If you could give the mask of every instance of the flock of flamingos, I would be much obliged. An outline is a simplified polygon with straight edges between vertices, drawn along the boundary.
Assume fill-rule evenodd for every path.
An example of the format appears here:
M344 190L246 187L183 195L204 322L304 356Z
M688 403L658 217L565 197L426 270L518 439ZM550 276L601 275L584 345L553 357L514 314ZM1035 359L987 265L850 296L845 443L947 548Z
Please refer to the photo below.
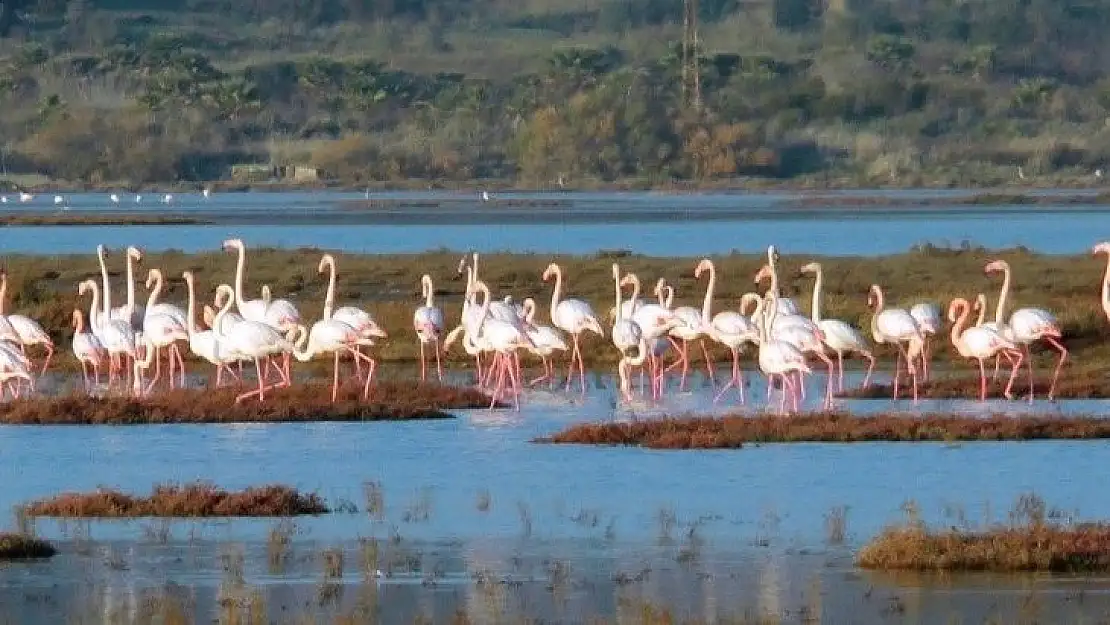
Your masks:
M246 253L241 239L223 241L224 249L239 255L233 285L219 284L212 306L202 307L207 330L197 328L195 283L189 271L182 276L188 286L187 310L158 300L165 279L159 269L150 269L145 285L150 292L145 306L135 302L134 264L142 260L140 249L127 248L127 303L113 307L103 245L97 248L103 284L88 279L77 285L80 295L92 295L87 319L81 310L73 310L73 353L82 366L86 389L99 385L102 369L107 368L109 388L118 385L140 397L151 392L162 377L162 360L166 360L168 388L185 385L185 366L179 344L216 367L215 386L223 386L226 378L242 387L236 403L255 396L263 402L268 389L290 385L290 359L305 361L329 354L333 359L332 402L339 386L341 356L353 359L363 398L368 398L376 364L368 349L388 335L368 312L353 306L335 307L336 261L330 253L323 256L317 270L329 276L322 318L306 328L296 307L286 299L274 299L266 286L260 299L245 299L243 288ZM765 293L745 293L738 309L712 312L717 273L712 260L702 259L693 274L708 279L702 307L673 307L674 289L660 278L650 299L641 299L641 279L612 265L615 302L609 313L609 337L621 356L617 367L622 397L632 401L631 371L639 368L642 394L648 377L652 400L662 397L667 372L680 368L680 390L686 387L691 342L700 344L710 382L716 384L705 340L723 344L732 354L731 378L716 392L716 401L734 387L743 403L745 387L739 353L749 343L758 353L758 368L768 379L768 401L776 380L781 383L780 411L797 410L811 362L822 362L827 373L823 405L831 407L834 381L842 391L844 355L858 355L869 363L863 385L867 387L876 361L864 333L843 321L821 317L823 274L820 263L805 264L800 271L814 276L811 317L803 316L794 300L779 296L778 251L770 245L766 263L754 277L755 284L769 283ZM551 263L541 277L554 282L549 311L552 326L536 322L536 300L492 299L488 286L478 276L478 253L463 258L457 271L468 274L461 322L448 333L442 310L435 305L432 277L422 276L423 303L414 312L413 327L421 348L421 380L426 379L429 348L434 354L439 377L444 376L440 354L458 341L475 360L478 384L490 392L492 405L511 396L517 409L522 391L520 352L541 357L544 374L530 383L554 382L553 354L569 351L568 392L576 380L585 394L585 368L579 342L584 331L606 336L601 318L585 300L564 297L564 279L559 265ZM1029 371L1029 401L1033 400L1033 375L1028 346L1041 340L1060 353L1048 395L1051 400L1067 353L1058 322L1050 312L1034 307L1007 312L1012 272L1007 262L996 259L983 267L987 274L1002 273L1003 281L993 321L985 320L985 299L980 293L974 305L961 297L949 302L950 341L961 356L978 362L981 400L986 400L986 360L995 359L995 376L1002 357L1012 365L1004 395L1012 399L1014 382L1024 361ZM919 375L927 379L931 338L942 330L941 310L933 303L919 303L908 310L886 307L881 286L871 285L868 301L873 313L867 333L874 342L893 344L898 350L893 389L897 400L903 367L912 381L912 397L917 401ZM7 276L0 273L0 393L6 385L14 396L34 388L35 374L26 348L38 345L47 350L40 372L46 372L55 346L40 324L23 315L2 313ZM1103 307L1110 318L1110 241L1096 245L1092 252L1108 254L1102 298ZM257 382L246 383L242 364L253 363ZM664 358L672 349L676 357L669 365Z

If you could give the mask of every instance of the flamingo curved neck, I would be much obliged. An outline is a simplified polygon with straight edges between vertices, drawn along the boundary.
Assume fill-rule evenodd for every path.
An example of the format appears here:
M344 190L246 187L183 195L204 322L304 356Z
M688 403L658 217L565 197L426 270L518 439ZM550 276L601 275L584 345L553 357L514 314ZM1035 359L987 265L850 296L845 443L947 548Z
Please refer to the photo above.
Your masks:
M241 244L237 246L237 261L235 282L232 297L233 301L241 314L243 312L242 308L244 303L243 294L243 285L245 269L245 246Z
M100 298L99 294L99 290L94 281L89 280L89 283L91 287L92 295L92 301L90 307L90 324L95 328L99 327L101 323L99 302Z
M876 286L870 290L875 301L874 310L871 321L871 328L873 337L879 342L882 335L878 326L878 319L884 308L884 299L882 290Z
M703 301L702 312L702 316L703 322L708 324L711 319L711 312L712 302L716 281L715 265L710 261L707 265L709 273L709 277Z
M633 289L631 298L632 306L632 312L635 313L635 308L641 291L641 287L639 279L635 274L629 273L629 275L633 285Z
M675 288L669 285L665 287L667 294L666 299L662 303L665 309L672 309L675 293Z
M0 275L0 315L4 315L5 301L6 303L7 281L7 274L2 274L4 275Z
M221 330L223 326L223 321L225 317L230 311L234 298L234 294L230 294L232 295L224 297L224 301L221 305L212 323L212 329L216 336L223 336ZM223 293L227 293L225 289Z
M1000 294L996 309L994 322L998 324L1002 324L1004 319L1008 297L1011 285L1011 270L1007 262L1002 264L1004 276Z
M975 325L980 326L984 324L986 311L986 298L984 294L981 293L977 295L976 306L978 309L978 317Z
M1110 316L1110 252L1107 255L1107 267L1103 279L1101 297L1103 310L1109 318ZM2 313L2 309L0 309L0 313Z
M101 245L98 249L98 259L102 276L102 284L104 293L103 306L103 313L105 317L109 317L111 313L111 306L110 285L103 247Z
M430 276L425 276L423 282L423 286L425 298L425 303L426 307L431 308L434 306L434 285Z
M620 283L619 270L616 266L614 266L613 273L615 297L615 322L619 322L623 319L622 310L622 291Z
M816 271L812 301L811 307L812 307L811 315L813 323L819 323L821 319L822 291L823 287L823 271L819 266Z
M323 312L323 319L328 320L332 318L334 306L336 279L336 269L334 261L328 257L325 262L329 270L329 276L328 285L325 298Z
M775 254L773 248L769 248L768 253L768 265L770 269L770 278L771 282L770 286L770 290L776 300L780 297L779 284Z
M153 309L160 294L160 292L163 287L163 281L160 272L158 272L153 274L154 282L153 287L148 296L146 307L147 311Z
M131 253L128 250L126 260L127 292L127 306L129 311L133 311L135 308L135 286L133 260Z
M309 339L309 332L301 326L297 329L298 335L293 344L292 355L299 361L306 362L312 359L316 352L315 345L310 345L306 350L306 345Z
M188 292L187 319L186 330L191 339L198 331L195 322L195 291L193 279L190 275L186 280Z
M963 352L963 336L970 312L970 307L967 301L962 299L955 299L951 305L959 309L959 314L950 331L950 337L953 344L959 351Z
M557 265L553 265L553 271L555 279L555 282L552 294L550 310L553 313L560 303L562 294L562 273L561 268Z

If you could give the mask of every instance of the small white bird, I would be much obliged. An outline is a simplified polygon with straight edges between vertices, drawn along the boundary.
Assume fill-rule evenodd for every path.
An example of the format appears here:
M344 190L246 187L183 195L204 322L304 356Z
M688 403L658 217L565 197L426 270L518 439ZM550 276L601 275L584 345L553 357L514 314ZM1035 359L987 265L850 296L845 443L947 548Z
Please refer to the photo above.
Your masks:
M110 201L113 203L117 204L121 201L118 195L114 193L110 195Z
M55 195L54 198L54 204L56 205L60 205L64 203L65 202L65 198L61 195Z
M481 196L483 200L484 201L488 202L491 198L489 193L487 192L489 191L482 191Z
M8 199L7 196L0 196L0 203L8 203Z
M172 194L165 194L162 198L162 203L167 204L171 203L173 200L173 198Z
M138 194L136 194L134 198L134 202L136 203L140 203L142 199L142 195Z
M29 193L25 192L20 192L19 198L21 202L27 203L33 199L33 195Z
M211 192L210 188L205 188L203 189L202 194L205 199L209 199Z

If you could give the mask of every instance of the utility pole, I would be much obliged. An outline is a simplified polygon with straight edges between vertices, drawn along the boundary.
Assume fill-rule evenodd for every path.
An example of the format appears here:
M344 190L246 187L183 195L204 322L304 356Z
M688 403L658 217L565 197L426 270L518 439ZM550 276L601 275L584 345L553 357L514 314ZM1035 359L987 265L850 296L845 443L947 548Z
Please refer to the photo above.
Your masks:
M698 38L698 10L699 0L684 0L683 34L682 47L682 90L684 102L693 105L696 110L700 110L701 104L700 79L700 68L698 60L699 45Z

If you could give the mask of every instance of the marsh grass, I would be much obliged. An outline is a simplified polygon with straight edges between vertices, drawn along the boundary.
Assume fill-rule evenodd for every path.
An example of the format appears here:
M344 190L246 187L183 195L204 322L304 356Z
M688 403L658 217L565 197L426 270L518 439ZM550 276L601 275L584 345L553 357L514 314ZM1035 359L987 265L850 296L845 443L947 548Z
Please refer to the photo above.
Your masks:
M978 292L987 293L992 314L1000 280L983 275L984 262L997 258L1008 260L1014 269L1013 307L1039 306L1057 313L1074 363L1110 366L1110 325L1100 307L1098 293L1106 261L1086 255L1056 256L1033 254L1023 249L991 250L965 245L955 248L924 245L902 254L874 258L795 255L784 249L780 264L781 290L808 311L813 278L796 274L801 264L819 260L825 269L825 317L838 318L866 330L871 317L867 307L867 291L872 282L883 286L890 306L908 306L921 300L945 304L956 295L973 299ZM384 364L418 364L419 346L411 329L412 312L420 303L420 277L427 272L435 280L436 300L451 327L459 321L466 280L457 274L460 252L441 251L409 255L367 255L338 253L337 305L359 305L370 311L391 336L372 349ZM675 304L700 307L706 284L692 277L698 258L648 257L624 252L569 257L545 254L489 254L481 256L479 273L497 298L511 293L518 301L532 295L538 303L537 319L548 322L551 285L540 282L543 269L554 260L564 269L565 296L586 299L602 317L614 303L610 264L617 259L623 270L635 272L646 286L663 276L676 288ZM71 341L70 315L75 305L87 310L88 300L77 301L76 284L86 278L100 278L96 257L92 254L60 256L8 256L10 310L37 318L60 346ZM265 284L271 285L274 295L292 300L308 323L319 318L327 279L316 271L322 251L311 247L292 250L250 248L244 288L250 298ZM187 299L180 272L190 269L196 275L198 298L209 302L217 284L233 282L235 257L221 251L197 254L171 251L146 255L138 272L143 277L147 267L159 267L168 279L163 299L180 304ZM764 254L713 255L719 276L713 310L735 309L742 293L755 290L752 279L765 260ZM608 339L589 334L582 337L586 366L611 367L618 358ZM125 264L120 250L110 250L108 261L117 300L123 289ZM934 366L965 366L942 337L936 337ZM473 361L456 345L446 358L449 365L469 364ZM59 349L59 366L75 374L80 369L66 350ZM892 363L895 352L886 345L876 347L882 366ZM1038 367L1047 366L1053 353L1035 346ZM322 359L303 369L322 373L331 364ZM725 349L712 345L711 354L719 364L728 355ZM146 291L140 286L137 296L145 301ZM1072 375L1069 365L1061 379Z
M1035 495L1022 495L1011 511L1007 522L992 524L978 529L951 527L944 529L929 528L917 516L909 514L902 525L886 529L861 549L857 558L859 565L866 568L900 570L975 571L1017 572L1023 571L1090 572L1110 570L1110 523L1076 523L1067 515L1048 509L1043 500Z
M156 485L148 497L135 496L108 489L87 493L64 493L54 497L33 501L26 505L27 515L35 517L96 518L173 517L280 517L327 514L329 510L323 500L314 493L305 494L289 486L275 485L248 488L241 491L228 491L204 482Z
M359 385L351 384L341 387L338 399L333 403L330 398L330 389L321 384L298 384L270 390L264 402L250 401L235 403L236 389L175 389L140 398L125 396L91 397L81 394L16 399L0 407L0 423L29 425L58 424L73 425L96 424L129 425L160 423L229 423L274 422L362 421L450 418L447 409L488 407L489 397L477 389L427 384L385 381L372 387L370 400L362 401Z
M1087 366L1079 368L1065 366L1057 385L1055 397L1062 399L1110 399L1110 378L1103 369ZM919 385L919 392L922 397L945 400L966 399L979 400L979 382L977 372L973 375L951 375L932 379ZM893 386L886 384L873 384L866 388L851 389L837 395L842 398L863 399L891 399ZM1009 365L1003 365L997 379L991 380L991 365L987 370L987 399L1002 399L1009 373ZM1035 375L1033 387L1036 398L1043 398L1047 396L1051 383L1051 372L1047 371L1047 375ZM1015 380L1013 391L1016 398L1027 399L1029 386L1027 372L1023 369ZM900 395L906 395L903 387Z
M201 225L211 223L210 221L193 217L164 215L142 215L131 213L122 213L118 214L106 213L80 214L64 212L59 213L17 214L0 215L0 226L134 226L157 225Z
M56 549L51 543L28 534L13 532L0 532L0 560L16 560L49 558L56 554Z
M845 414L827 414L807 414L786 418L770 416L750 417L743 416L672 418L624 423L600 423L575 425L550 436L534 439L535 443L557 443L638 446L659 449L692 449L737 448L750 443L909 441L945 441L1067 439L1110 439L1110 419L1077 416L1057 417L1019 417L996 415L983 417L937 414L913 415L892 414L862 417Z

